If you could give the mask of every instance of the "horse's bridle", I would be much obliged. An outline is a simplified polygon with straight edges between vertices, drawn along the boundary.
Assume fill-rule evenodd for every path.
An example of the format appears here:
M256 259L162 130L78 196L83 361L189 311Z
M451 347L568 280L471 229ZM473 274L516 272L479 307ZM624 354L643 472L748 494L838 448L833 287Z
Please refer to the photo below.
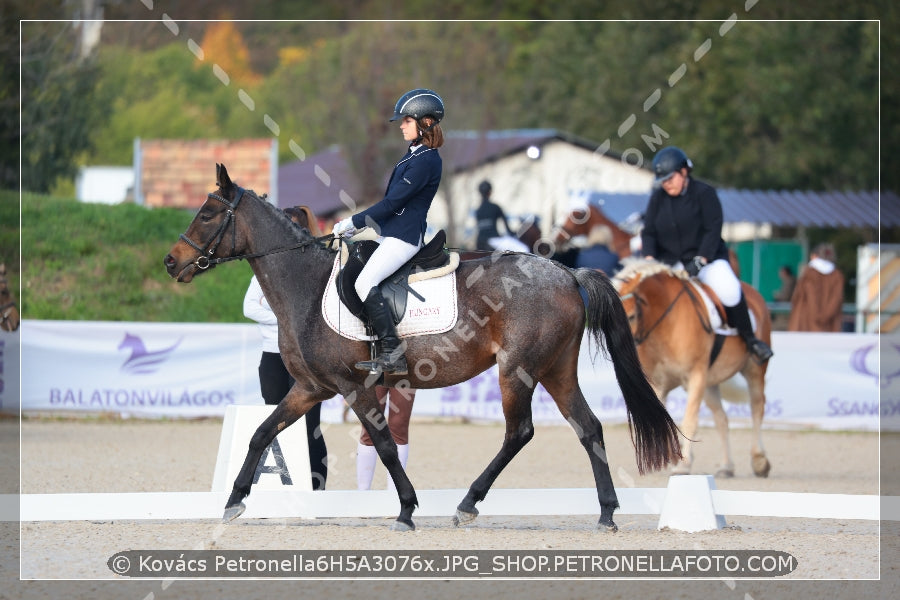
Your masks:
M208 193L208 199L214 199L221 202L227 206L226 216L210 240L202 247L193 241L183 232L179 238L189 245L200 253L193 264L199 269L204 270L210 267L214 263L211 258L215 253L224 236L229 225L232 225L232 254L234 253L236 241L236 228L234 216L234 212L241 200L245 191L243 188L237 187L238 192L234 201L230 202L222 196L214 193Z
M687 293L696 312L699 320L705 332L709 334L713 332L712 326L708 319L704 319L704 311L701 310L701 302L690 288L692 284L681 279L682 287L666 308L653 324L648 328L641 327L634 335L636 345L643 343L672 310L679 299L683 294ZM636 311L640 312L640 303L646 304L646 300L632 292L619 297L623 304L625 300L633 297L635 301Z
M234 255L236 244L236 221L235 212L246 190L237 186L238 194L232 203L219 194L209 193L208 197L223 203L228 207L225 218L205 245L201 246L193 241L184 233L180 234L180 239L199 252L198 257L192 264L201 270L207 269L211 266L225 262L259 257L280 252L296 249L303 248L312 244L321 244L326 240L332 240L336 236L329 234L303 241L288 247L278 248L273 250L241 255ZM232 229L232 244L231 255L226 257L212 258L225 235L230 224Z

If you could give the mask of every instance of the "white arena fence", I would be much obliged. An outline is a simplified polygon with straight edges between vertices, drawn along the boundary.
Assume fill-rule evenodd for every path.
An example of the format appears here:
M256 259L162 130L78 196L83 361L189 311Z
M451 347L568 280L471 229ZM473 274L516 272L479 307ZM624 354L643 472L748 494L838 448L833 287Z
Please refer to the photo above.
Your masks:
M720 529L726 525L725 516L737 515L871 520L887 519L900 520L900 498L862 495L717 490L712 475L670 476L667 488L617 488L621 514L659 515L658 526L690 532ZM73 493L0 496L0 520L43 521L123 521L154 519L221 519L233 480L242 464L250 438L259 422L269 416L274 406L233 405L226 409L211 491L178 493ZM260 519L363 517L387 517L399 514L399 501L395 491L312 491L305 428L301 423L281 433L259 462L253 492L245 501L248 508L241 518ZM595 488L555 489L499 489L492 489L479 507L481 515L597 515L599 505ZM463 489L417 490L417 517L451 517L467 491Z
M0 409L13 412L20 402L23 412L54 412L115 413L137 417L222 417L227 406L261 404L257 368L262 345L255 324L154 323L23 320L20 331L0 337ZM879 344L878 334L774 332L773 337L774 358L769 362L765 426L867 431L900 429L900 372L900 344ZM447 388L418 391L413 417L460 417L475 420L503 420L496 367L461 384ZM584 340L580 359L579 378L590 407L604 424L626 423L625 406L610 363ZM743 380L738 376L722 387L732 426L743 427L749 425L749 404L728 401L747 397ZM533 402L534 422L565 424L550 396L538 385ZM323 404L323 422L341 422L344 402L339 396ZM676 420L682 418L686 397L680 388L669 395L667 405ZM700 417L707 425L712 419L704 406Z

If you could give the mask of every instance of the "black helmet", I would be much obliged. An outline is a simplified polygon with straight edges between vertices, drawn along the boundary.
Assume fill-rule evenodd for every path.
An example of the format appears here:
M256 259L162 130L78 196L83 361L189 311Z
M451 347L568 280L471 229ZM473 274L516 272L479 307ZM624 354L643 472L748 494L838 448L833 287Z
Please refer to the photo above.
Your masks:
M682 149L674 146L670 146L662 149L654 156L652 163L652 167L655 177L654 186L657 187L672 176L676 172L683 168L693 169L693 164Z
M492 185L488 180L484 180L479 184L478 189L479 193L484 197L489 196L492 190Z
M426 116L434 118L436 122L440 122L444 116L444 105L442 99L434 92L428 89L419 88L410 91L402 95L396 103L393 115L389 121L395 121L407 116L411 117L418 120Z

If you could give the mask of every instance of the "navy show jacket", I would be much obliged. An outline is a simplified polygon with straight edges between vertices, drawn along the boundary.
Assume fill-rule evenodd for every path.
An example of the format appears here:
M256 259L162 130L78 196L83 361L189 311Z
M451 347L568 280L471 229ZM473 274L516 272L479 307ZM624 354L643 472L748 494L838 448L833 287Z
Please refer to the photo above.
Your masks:
M357 228L368 226L373 227L380 236L397 238L417 246L423 238L426 228L426 217L441 180L442 170L442 159L436 149L421 145L413 152L405 155L395 167L389 180L384 198L379 202L352 217L353 225Z

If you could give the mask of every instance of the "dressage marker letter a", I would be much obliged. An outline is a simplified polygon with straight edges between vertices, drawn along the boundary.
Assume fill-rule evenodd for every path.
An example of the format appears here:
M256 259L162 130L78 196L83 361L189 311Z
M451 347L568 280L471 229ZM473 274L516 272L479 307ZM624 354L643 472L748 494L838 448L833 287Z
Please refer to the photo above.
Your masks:
M284 457L282 450L277 438L275 438L272 442L264 451L254 475L253 484L258 484L261 474L279 474L282 485L293 485ZM270 466L266 464L271 453L273 455L275 464Z
M263 452L256 466L252 482L254 489L298 491L312 491L312 479L310 471L308 445L305 417L301 417L289 428L282 431ZM226 407L212 487L213 492L229 492L245 460L249 444L259 424L271 415L275 405L239 405L233 404Z

